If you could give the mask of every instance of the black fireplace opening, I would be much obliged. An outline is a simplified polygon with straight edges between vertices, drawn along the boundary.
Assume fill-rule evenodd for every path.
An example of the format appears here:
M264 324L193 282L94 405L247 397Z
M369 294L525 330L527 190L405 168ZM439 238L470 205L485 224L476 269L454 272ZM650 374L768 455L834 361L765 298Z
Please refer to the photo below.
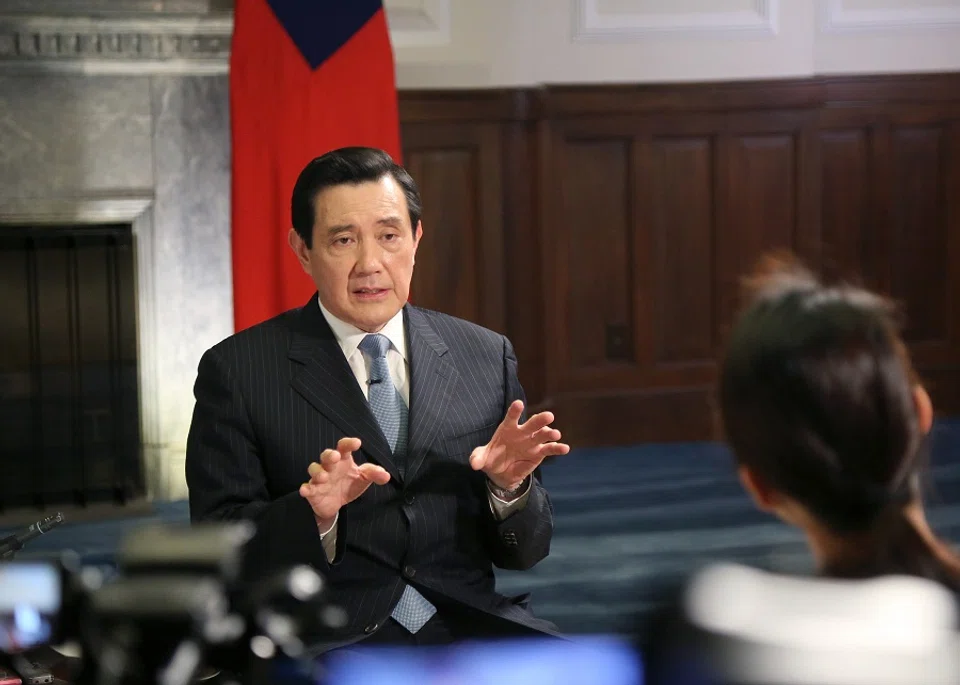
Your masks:
M26 509L50 511L68 507L88 508L98 504L123 505L143 497L145 489L140 428L135 261L132 227L126 224L96 225L0 225L0 515Z

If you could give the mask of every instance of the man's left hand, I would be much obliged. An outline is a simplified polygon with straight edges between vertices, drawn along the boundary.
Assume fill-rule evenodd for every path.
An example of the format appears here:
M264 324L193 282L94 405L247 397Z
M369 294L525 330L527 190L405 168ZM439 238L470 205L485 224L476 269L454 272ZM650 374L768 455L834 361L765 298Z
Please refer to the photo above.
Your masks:
M568 445L558 442L561 436L560 431L549 427L555 416L550 412L541 412L531 417L521 425L519 421L524 408L523 402L517 399L510 406L504 419L487 445L475 449L470 456L471 467L475 470L482 470L495 485L505 490L516 490L546 457L568 454L570 449Z

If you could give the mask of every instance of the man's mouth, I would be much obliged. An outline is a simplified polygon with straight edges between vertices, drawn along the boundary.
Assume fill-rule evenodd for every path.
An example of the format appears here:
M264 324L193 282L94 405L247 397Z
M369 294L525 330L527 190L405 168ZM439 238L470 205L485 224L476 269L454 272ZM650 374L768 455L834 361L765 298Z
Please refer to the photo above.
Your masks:
M360 298L369 299L380 297L389 291L385 288L367 287L364 288L358 288L353 290L353 293Z

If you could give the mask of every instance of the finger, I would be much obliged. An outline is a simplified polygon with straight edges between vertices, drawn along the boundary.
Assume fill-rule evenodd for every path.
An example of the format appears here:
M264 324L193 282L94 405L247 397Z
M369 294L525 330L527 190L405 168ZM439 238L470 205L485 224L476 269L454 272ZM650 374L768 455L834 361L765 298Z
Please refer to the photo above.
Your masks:
M330 477L330 473L319 464L313 463L308 468L308 472L310 476L310 484L319 485L327 483Z
M524 403L520 400L514 400L508 408L503 423L513 426L518 425L518 422L524 410Z
M339 440L337 444L337 451L345 457L349 456L354 452L360 449L361 445L361 441L357 438L346 437Z
M328 471L332 469L335 465L341 461L342 457L341 453L333 449L326 449L321 453L320 462L324 470Z
M555 419L553 412L545 411L531 417L523 424L523 428L533 433L552 423Z
M311 477L310 481L311 485L325 485L330 481L331 477L331 472L321 469L316 474Z
M304 498L309 498L315 494L315 487L310 483L303 483L300 487L299 492L300 496Z
M381 485L386 484L391 479L390 475L386 470L379 466L371 463L367 463L360 465L359 470L360 476L371 482Z
M538 456L541 459L553 456L560 456L568 454L570 450L570 448L568 444L556 442L551 442L540 445L537 450Z
M532 434L531 438L535 443L539 444L559 441L561 437L560 431L556 429L548 427L544 427Z
M482 448L476 448L471 454L469 461L471 467L475 470L482 470L486 464L486 451Z

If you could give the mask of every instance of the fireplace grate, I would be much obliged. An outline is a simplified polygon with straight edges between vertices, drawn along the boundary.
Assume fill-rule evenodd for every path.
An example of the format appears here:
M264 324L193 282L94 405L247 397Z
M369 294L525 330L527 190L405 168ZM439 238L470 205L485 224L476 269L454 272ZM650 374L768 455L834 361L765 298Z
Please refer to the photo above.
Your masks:
M0 226L0 512L26 508L46 510L67 506L86 507L99 503L122 504L141 497L144 490L139 408L134 246L131 225Z

